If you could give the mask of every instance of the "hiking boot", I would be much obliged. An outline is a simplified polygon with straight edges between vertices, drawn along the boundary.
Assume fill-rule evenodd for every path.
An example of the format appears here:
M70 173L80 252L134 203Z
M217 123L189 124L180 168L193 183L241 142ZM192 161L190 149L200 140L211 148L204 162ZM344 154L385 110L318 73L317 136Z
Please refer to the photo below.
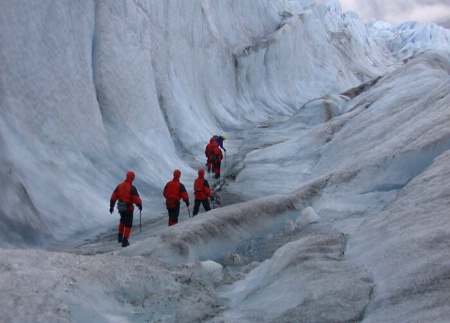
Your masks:
M130 245L130 243L129 243L127 238L123 238L122 243L122 247L126 247Z
M119 233L118 234L118 241L120 244L123 240L123 234Z

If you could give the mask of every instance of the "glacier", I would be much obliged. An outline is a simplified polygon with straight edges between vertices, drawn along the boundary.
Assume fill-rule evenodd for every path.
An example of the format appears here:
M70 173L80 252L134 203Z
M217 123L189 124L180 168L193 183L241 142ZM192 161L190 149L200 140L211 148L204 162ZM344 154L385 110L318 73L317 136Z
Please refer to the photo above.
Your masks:
M0 15L0 190L1 252L2 321L15 322L200 322L399 322L447 321L449 313L449 198L450 98L450 31L434 24L365 22L352 12L342 12L338 1L195 1L22 1L4 1ZM204 148L212 135L224 133L228 136L219 193L224 206L191 219L183 206L179 225L168 227L162 189L176 167L193 200L193 180L205 162ZM110 193L130 169L136 173L135 184L143 200L142 232L136 215L129 247L122 249L115 241L118 217L108 213Z

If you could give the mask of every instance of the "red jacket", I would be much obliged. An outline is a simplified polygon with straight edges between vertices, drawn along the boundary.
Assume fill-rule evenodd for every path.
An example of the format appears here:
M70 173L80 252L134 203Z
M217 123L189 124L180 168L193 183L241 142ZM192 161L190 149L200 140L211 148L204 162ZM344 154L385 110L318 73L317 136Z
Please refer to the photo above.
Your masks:
M198 173L199 175L197 179L195 180L194 185L194 194L195 200L204 200L208 198L208 197L212 197L212 195L210 187L208 181L204 179L204 176L205 172L203 169L199 169Z
M181 183L179 178L181 174L177 169L174 173L174 177L172 181L168 182L164 188L163 195L166 199L166 208L179 208L179 202L182 198L184 202L189 202L189 196L186 190L184 185Z
M213 152L210 158L210 160L214 163L218 163L222 161L223 157L222 151L221 150L217 144L216 142L214 145Z
M142 201L135 186L131 185L134 179L134 172L128 172L125 181L117 186L113 192L110 199L110 207L114 207L116 201L118 200L127 203L127 209L133 211L134 207L133 203L137 205L142 205Z
M211 158L214 152L214 148L216 144L216 142L214 138L212 138L211 137L210 142L206 147L205 150L205 154L209 161L211 161Z

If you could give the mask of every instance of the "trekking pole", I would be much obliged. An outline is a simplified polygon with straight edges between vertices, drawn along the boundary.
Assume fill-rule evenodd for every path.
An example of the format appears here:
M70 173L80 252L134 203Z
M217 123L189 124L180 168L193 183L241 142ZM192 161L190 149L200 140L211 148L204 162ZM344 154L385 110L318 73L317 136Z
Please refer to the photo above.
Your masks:
M217 196L215 191L213 191L212 196L213 194L213 199L212 201L213 205L213 209L215 208L215 204L217 204L217 201L216 196Z
M142 229L141 215L141 209L140 211L140 233Z
M189 217L190 219L191 217L189 206L187 206Z

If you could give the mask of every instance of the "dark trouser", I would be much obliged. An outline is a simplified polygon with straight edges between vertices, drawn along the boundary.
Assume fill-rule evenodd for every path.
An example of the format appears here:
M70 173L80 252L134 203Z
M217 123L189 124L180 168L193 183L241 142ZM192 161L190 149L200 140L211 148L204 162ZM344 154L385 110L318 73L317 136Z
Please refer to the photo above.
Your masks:
M126 227L131 228L133 224L133 211L129 210L126 211L120 212L119 211L120 217L120 223L123 223L124 227Z
M217 179L218 177L219 179L220 175L221 162L215 162L213 165L213 170Z
M195 200L194 203L193 216L195 216L198 214L200 206L201 203L207 213L211 209L208 198L204 200Z
M212 161L211 162L210 158L208 158L207 162L206 166L207 164L208 173L212 172L210 171L214 172L214 165Z
M167 208L169 217L168 225L170 226L175 224L178 223L178 219L180 210L179 206L178 208Z

